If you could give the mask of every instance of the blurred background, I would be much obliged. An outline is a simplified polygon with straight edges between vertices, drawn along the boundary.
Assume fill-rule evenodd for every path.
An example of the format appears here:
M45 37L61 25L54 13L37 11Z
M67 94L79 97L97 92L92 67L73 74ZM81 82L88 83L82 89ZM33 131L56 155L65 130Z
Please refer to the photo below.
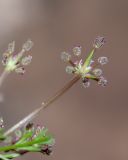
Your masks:
M127 86L128 78L127 72L128 46L127 38L128 36L128 0L40 0L0 0L0 52L2 58L2 53L6 50L8 43L14 40L16 41L16 51L20 50L23 43L29 38L33 39L34 47L30 52L33 56L33 60L31 64L27 69L26 75L22 76L12 73L5 81L0 91L3 95L3 99L0 104L0 114L4 118L6 129L10 127L21 119L33 110L40 106L41 102L53 94L73 77L65 73L65 65L60 59L60 53L63 51L70 51L75 44L81 44L83 53L82 58L86 55L91 48L94 38L98 35L105 36L107 40L106 45L101 49L97 53L96 57L101 56L107 56L109 59L109 64L104 67L105 77L109 80L109 84L105 89L92 82L91 87L87 89L83 88L81 83L79 82L62 97L38 116L34 121L47 127L54 136L56 140L56 144L54 147L54 152L51 156L47 157L40 154L29 154L17 159L32 160L30 159L63 160L128 160L128 97ZM0 73L4 69L0 63Z

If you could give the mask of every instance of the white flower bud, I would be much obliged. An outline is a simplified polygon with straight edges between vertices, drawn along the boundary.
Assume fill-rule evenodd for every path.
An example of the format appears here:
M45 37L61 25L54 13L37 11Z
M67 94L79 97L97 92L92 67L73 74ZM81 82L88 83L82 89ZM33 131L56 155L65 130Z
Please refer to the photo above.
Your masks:
M94 45L95 48L99 48L103 46L105 43L105 38L104 37L98 36L95 40L93 45Z
M19 74L24 74L25 73L25 69L23 67L19 67L15 69L15 72Z
M30 64L32 59L32 56L29 55L27 56L23 58L22 57L21 64L25 66Z
M90 81L85 81L87 82L83 82L83 87L86 88L90 87Z
M27 43L24 43L22 49L26 51L28 51L32 48L33 44L33 43L30 39L25 42Z
M73 48L73 54L76 56L80 56L81 54L81 46L77 46Z
M61 58L64 62L68 62L71 58L71 55L70 54L66 52L62 52L61 54Z
M102 73L103 73L101 69L96 68L96 69L93 70L94 75L98 77L102 75Z
M104 65L108 63L108 58L106 57L100 57L99 56L98 61L101 65Z
M8 44L8 51L11 55L14 51L15 47L15 41L14 41Z
M103 87L107 86L108 82L104 77L100 77L100 81L99 79L98 84L102 86Z
M74 67L72 66L68 66L66 67L66 71L68 74L72 74L74 70Z

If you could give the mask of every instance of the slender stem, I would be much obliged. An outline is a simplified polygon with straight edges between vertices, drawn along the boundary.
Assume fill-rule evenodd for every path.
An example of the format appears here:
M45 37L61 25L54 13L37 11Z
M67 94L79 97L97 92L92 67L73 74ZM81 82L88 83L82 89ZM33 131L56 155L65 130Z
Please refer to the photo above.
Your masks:
M0 87L1 87L4 81L8 75L10 73L6 70L4 70L1 75L0 78Z
M50 105L55 101L73 86L80 78L80 76L78 75L76 76L72 79L62 88L57 92L50 98L46 101L42 102L42 103L41 107L38 108L32 112L16 124L13 126L3 134L6 136L10 134L20 127L21 127L26 123L30 121L36 116L37 116L39 112L46 108Z
M72 60L69 60L69 62L74 68L76 66Z

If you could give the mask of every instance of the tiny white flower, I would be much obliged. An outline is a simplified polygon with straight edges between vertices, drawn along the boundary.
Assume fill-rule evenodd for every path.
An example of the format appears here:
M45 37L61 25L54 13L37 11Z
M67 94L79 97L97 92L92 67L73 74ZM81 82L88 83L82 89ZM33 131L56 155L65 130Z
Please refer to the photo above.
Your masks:
M24 74L25 72L25 71L24 67L19 67L15 69L15 72L19 74Z
M81 46L77 46L73 48L73 54L76 56L80 56L81 54Z
M15 41L12 42L8 44L8 48L7 52L11 54L14 52L15 48Z
M90 81L86 81L88 82L83 83L83 87L86 88L90 87Z
M102 86L103 87L107 86L108 82L104 77L100 77L99 82L98 80L98 84Z
M61 54L61 58L64 62L68 62L71 58L71 55L70 54L66 52L62 52Z
M22 49L26 50L24 51L28 51L33 47L33 43L30 39L26 41L23 45Z
M105 43L105 38L100 36L98 36L95 40L93 45L95 48L99 48L103 46Z
M66 67L66 71L68 74L72 74L74 71L74 67L72 66L68 66Z
M104 65L108 63L108 58L106 57L100 57L99 56L98 61L101 65Z
M103 72L102 71L101 69L97 68L93 70L94 75L99 77L100 76L101 76Z
M27 56L23 58L22 57L21 64L25 66L30 64L32 60L32 56L29 55Z

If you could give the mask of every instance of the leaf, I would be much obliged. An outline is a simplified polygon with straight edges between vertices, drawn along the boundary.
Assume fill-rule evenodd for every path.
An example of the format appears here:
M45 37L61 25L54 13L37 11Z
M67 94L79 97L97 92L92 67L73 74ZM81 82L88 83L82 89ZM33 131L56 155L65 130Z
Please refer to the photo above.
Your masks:
M10 160L3 155L0 155L0 160Z
M54 141L55 141L53 137L49 135L50 136L48 136L44 138L43 137L39 139L35 139L38 140L39 140L41 141L37 143L41 145L48 144L49 144L49 145L54 143Z
M47 140L46 144L51 145L53 145L55 143L55 139L51 137L50 137L48 141Z
M3 128L0 128L0 141L7 139L6 138L3 133L4 132Z
M46 134L48 130L46 127L45 129L43 129L38 133L38 137L46 136Z
M13 158L15 158L21 156L17 153L11 153L13 154L9 153L11 154L5 154L4 157L9 159L9 160Z
M23 150L31 152L39 152L40 150L41 149L35 146L28 146L26 147L20 147L16 150L18 151L22 151Z
M21 144L27 141L27 139L32 137L33 133L33 131L28 131L26 132L25 132L21 139L14 145L16 145Z

